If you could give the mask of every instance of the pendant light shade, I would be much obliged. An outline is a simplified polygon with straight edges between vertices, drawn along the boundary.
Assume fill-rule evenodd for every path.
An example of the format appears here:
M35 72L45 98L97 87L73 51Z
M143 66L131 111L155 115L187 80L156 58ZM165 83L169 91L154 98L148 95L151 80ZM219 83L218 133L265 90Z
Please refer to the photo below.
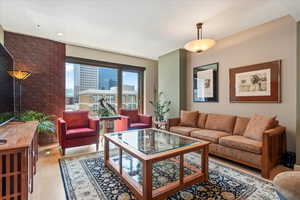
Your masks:
M30 72L17 70L8 70L7 72L10 76L19 80L24 80L30 76L31 74Z
M214 46L216 43L216 41L211 39L202 39L202 23L198 23L197 26L197 40L194 40L187 43L184 47L187 50L193 52L199 53L205 51L210 48ZM199 30L201 30L201 34L199 38Z

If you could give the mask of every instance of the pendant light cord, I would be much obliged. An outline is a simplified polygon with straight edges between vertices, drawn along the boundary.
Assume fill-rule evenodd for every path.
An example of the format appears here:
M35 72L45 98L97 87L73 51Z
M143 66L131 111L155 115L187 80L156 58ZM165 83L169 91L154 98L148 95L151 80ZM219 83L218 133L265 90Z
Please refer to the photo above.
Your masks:
M199 23L195 26L197 26L197 39L199 40L200 37L198 36L201 36L201 41L202 39L202 23ZM201 31L199 34L199 30L201 29Z

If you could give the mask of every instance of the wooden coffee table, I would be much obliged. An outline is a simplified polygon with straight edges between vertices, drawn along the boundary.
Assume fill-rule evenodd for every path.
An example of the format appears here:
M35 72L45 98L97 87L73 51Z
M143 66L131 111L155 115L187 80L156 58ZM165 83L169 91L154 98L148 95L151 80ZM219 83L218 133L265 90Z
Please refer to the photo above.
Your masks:
M167 131L150 128L152 129L135 130L115 133L111 133L104 135L105 139L104 159L105 165L113 171L120 177L133 193L138 200L148 200L152 199L157 200L164 199L170 195L190 185L207 181L208 179L208 148L209 142L199 140L176 134ZM198 157L200 159L184 159L190 156ZM192 152L201 152L201 161L200 155Z

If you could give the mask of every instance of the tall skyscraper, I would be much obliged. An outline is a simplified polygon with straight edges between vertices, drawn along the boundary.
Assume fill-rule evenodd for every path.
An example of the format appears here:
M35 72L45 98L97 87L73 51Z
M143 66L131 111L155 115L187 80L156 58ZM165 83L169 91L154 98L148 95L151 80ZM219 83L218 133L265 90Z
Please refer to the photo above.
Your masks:
M93 89L98 89L99 80L98 78L98 74L99 68L97 67L87 66L81 65L80 68L80 90Z
M117 69L105 68L101 67L98 72L99 82L98 89L103 90L108 90L113 87L116 87L117 85Z
M99 81L98 73L99 69L98 67L88 66L79 64L75 64L74 67L74 93L75 101L78 102L79 92L84 90L91 89L98 89Z

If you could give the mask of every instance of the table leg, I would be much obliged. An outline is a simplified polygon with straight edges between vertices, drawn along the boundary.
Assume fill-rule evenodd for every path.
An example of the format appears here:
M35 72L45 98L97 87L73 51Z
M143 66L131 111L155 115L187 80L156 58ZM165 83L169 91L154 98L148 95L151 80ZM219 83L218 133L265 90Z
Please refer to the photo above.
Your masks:
M109 160L109 142L106 138L104 141L104 163L106 167Z
M122 148L119 148L119 169L121 176L123 172L122 169L123 163L122 165L122 160L123 154L122 156L123 153Z
M204 175L204 181L207 182L208 180L208 145L205 145L203 149L202 150L202 157L201 155L202 165L201 163L202 172Z
M108 133L107 122L107 120L104 120L103 123L103 135L101 137L101 144L103 144L104 136L104 134Z
M144 197L143 200L151 200L152 198L152 162L148 160L146 161L144 161L143 164L143 196Z
M179 171L180 169L179 174L180 185L181 184L183 184L184 180L184 156L182 153L180 156L180 166Z

